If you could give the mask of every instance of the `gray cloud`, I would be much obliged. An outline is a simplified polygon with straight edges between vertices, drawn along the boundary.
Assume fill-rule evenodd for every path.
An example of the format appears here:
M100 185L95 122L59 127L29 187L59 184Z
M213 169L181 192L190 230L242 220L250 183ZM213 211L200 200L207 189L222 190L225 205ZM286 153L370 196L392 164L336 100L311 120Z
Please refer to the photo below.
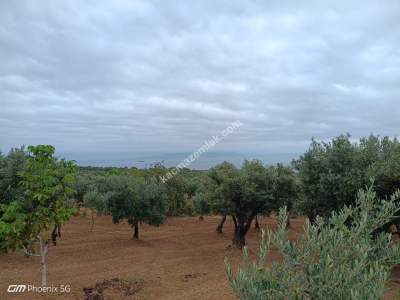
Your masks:
M129 151L141 150L178 151L193 150L233 121L239 120L245 125L216 148L234 151L302 151L312 136L323 139L348 131L357 137L373 133L396 136L400 127L400 30L400 2L395 0L379 1L299 1L295 2L247 1L102 1L22 1L0 1L0 147L3 151L13 146L43 143L54 144L60 151L85 151L106 150Z

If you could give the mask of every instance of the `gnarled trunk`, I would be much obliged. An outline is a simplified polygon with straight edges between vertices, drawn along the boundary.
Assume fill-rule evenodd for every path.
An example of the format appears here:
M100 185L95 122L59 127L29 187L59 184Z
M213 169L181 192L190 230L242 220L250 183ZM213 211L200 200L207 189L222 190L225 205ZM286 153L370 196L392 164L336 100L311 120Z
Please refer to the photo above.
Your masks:
M234 235L232 241L232 245L240 249L244 247L246 243L244 230L238 227L239 228L235 228Z
M223 216L219 224L216 229L217 232L221 234L222 232L223 227L226 220L226 215L223 215Z
M233 221L235 226L234 235L232 241L232 245L236 247L241 249L246 243L245 237L247 233L251 226L252 220L254 219L255 215L255 214L249 217L237 216L232 216Z

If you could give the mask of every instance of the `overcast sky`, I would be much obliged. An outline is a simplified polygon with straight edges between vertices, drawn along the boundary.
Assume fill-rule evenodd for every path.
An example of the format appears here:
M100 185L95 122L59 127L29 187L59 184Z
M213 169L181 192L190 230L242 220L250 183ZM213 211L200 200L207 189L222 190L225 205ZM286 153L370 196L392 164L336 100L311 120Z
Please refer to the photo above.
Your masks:
M326 139L349 131L355 138L372 133L394 136L400 134L400 1L341 1L207 1L18 1L0 1L0 148L4 151L22 144L54 144L59 151L188 151L197 149L205 141L237 119L244 125L223 141L216 149L236 151L295 152L304 150L311 138Z

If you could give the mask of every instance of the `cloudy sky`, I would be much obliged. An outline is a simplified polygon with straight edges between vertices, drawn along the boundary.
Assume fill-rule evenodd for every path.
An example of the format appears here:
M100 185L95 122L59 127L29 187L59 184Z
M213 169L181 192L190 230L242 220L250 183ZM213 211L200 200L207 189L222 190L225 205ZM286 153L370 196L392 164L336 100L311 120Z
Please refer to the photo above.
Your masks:
M0 1L0 148L4 151L22 144L54 144L59 151L192 151L235 120L241 121L243 126L223 141L217 149L233 151L297 152L304 150L311 137L326 139L347 131L357 138L372 133L394 136L400 133L400 2L396 0L374 1L207 1L18 1Z

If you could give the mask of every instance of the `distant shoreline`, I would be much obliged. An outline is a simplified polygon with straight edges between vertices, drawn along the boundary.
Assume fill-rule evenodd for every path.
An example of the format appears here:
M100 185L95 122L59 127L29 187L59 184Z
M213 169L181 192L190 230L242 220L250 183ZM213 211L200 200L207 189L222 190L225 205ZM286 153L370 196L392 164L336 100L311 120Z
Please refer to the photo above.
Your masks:
M168 168L177 166L188 154L188 153L107 153L58 153L58 156L70 160L74 160L80 167L94 167L129 168L135 167L139 169L145 169L160 165L164 166ZM272 154L246 153L236 153L211 152L205 153L190 166L189 169L198 170L207 170L216 165L225 161L230 162L239 167L240 167L243 161L255 159L260 160L265 164L275 164L277 163L290 164L291 161L300 155L296 153L276 153Z

